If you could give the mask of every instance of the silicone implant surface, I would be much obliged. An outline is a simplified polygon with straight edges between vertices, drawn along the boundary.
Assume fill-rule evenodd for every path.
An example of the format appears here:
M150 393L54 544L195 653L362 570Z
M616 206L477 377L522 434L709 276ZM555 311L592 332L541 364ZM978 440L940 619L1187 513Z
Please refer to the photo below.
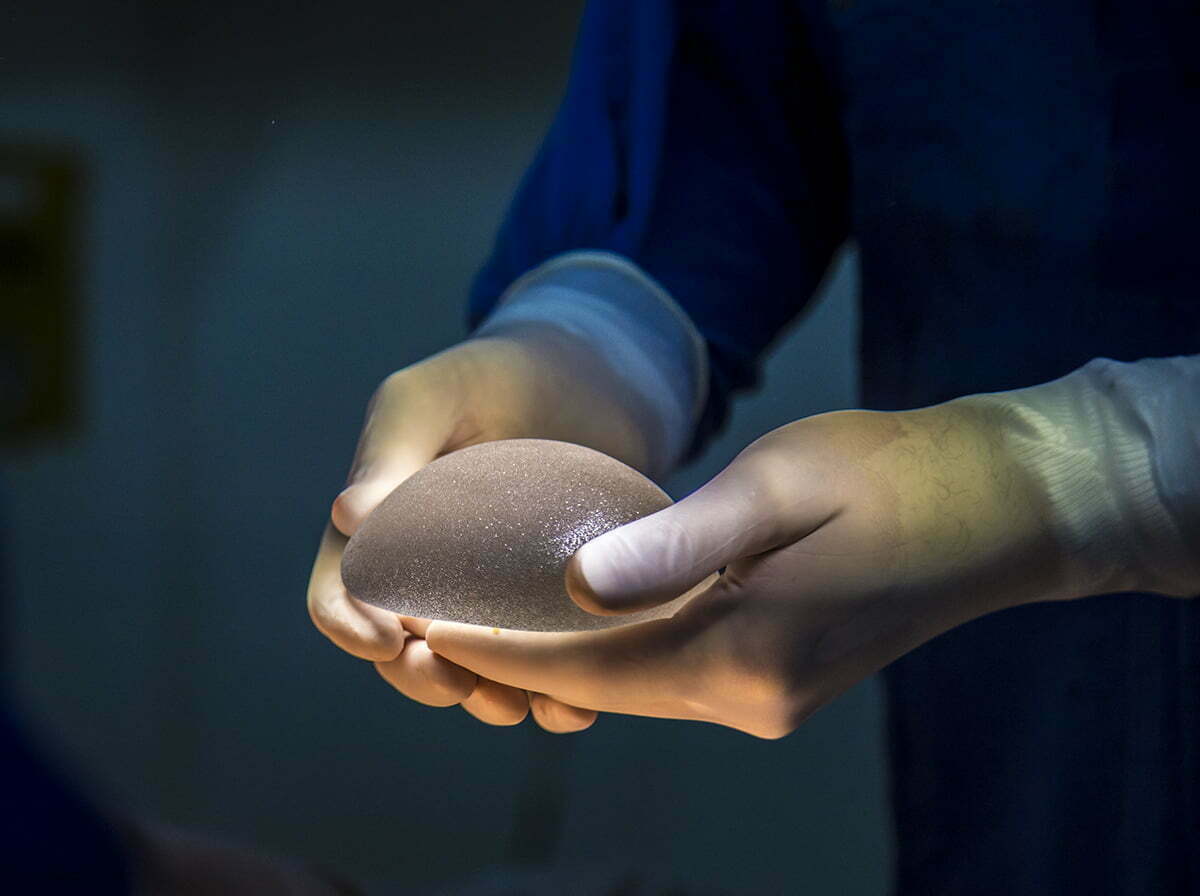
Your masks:
M578 608L564 590L566 560L584 543L611 529L670 505L670 498L645 476L605 454L575 444L535 439L518 439L485 443L455 451L430 463L396 488L363 523L347 545L342 562L342 576L349 593L364 601L404 615L534 631L565 631L601 628L669 614L674 604L643 613L617 617L597 617Z

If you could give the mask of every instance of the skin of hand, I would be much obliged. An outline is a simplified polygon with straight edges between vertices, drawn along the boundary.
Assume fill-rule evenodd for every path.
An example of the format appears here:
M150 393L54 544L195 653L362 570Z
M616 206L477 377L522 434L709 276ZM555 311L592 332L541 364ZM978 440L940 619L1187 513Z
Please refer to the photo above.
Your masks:
M605 534L583 546L567 565L567 589L577 604L596 614L616 614L652 606L694 588L697 594L671 618L587 633L525 633L436 621L426 628L426 642L436 654L504 685L538 691L572 706L637 715L708 721L770 739L784 736L825 703L906 652L971 618L1021 603L1083 596L1080 578L1049 525L1046 492L1039 481L1015 461L1007 439L1012 423L985 403L966 398L929 408L902 412L845 411L811 417L775 430L752 444L712 481L674 506Z
M542 727L559 733L580 730L592 724L597 714L536 693L498 683L431 653L422 635L428 621L405 618L361 602L345 591L339 568L345 544L367 515L402 481L435 458L456 449L495 439L533 437L570 441L598 449L643 470L649 454L632 408L636 400L622 393L618 380L589 355L584 345L555 327L509 327L485 338L469 340L387 377L372 397L346 488L337 496L312 569L307 599L310 616L317 628L344 651L374 663L381 677L409 698L430 706L460 705L479 720L496 725L518 724L530 711Z

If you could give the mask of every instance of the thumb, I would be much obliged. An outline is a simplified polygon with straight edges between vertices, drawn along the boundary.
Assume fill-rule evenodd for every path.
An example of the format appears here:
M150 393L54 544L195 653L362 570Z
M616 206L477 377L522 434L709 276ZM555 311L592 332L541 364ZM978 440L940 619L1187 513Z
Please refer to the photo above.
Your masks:
M584 544L569 560L566 570L566 591L582 609L597 615L617 615L645 609L676 598L728 564L798 540L824 524L836 510L815 477L806 476L802 464L779 455L780 447L755 447L745 450L721 473L691 495L668 508L612 530Z
M406 370L390 376L377 390L368 407L367 416L346 486L334 501L331 510L331 522L344 535L351 536L366 518L395 487L432 460L442 451L454 427L454 420L445 410L449 402L430 400L438 397L425 394L421 380Z
M350 484L334 499L330 514L333 525L345 536L353 535L365 519L392 490L421 467L423 463L415 463L409 466L391 465L385 470L375 470Z

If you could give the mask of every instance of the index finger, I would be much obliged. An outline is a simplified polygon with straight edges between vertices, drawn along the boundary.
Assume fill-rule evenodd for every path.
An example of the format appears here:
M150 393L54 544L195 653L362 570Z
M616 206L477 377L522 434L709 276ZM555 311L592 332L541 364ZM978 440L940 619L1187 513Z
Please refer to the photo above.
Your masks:
M348 538L336 530L332 524L327 524L312 571L307 597L308 610L315 626L341 649L357 657L376 662L392 660L399 656L404 646L405 633L399 615L365 603L350 595L342 582L340 568L342 554Z
M674 619L662 619L604 630L581 632L527 632L440 621L431 622L426 632L426 641L433 652L482 676L515 687L546 694L562 702L585 709L656 717L708 719L689 699L693 675L698 671L690 667L691 626Z

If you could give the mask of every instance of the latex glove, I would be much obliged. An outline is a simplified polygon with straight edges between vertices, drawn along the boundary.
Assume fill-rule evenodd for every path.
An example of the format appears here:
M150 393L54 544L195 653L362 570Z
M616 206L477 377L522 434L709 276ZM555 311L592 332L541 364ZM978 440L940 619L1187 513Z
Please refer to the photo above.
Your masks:
M547 327L515 326L491 337L471 340L389 376L372 397L346 489L336 499L314 564L308 592L308 609L316 627L348 653L373 662L382 677L407 697L430 706L459 705L482 721L503 726L520 722L530 710L541 726L560 733L588 727L596 713L490 680L433 654L422 637L423 620L407 620L357 600L345 590L340 573L341 555L349 537L374 507L404 479L441 454L484 441L518 437L540 437L577 442L608 453L642 470L647 466L647 452L641 432L602 369L589 362L590 352L569 335Z
M907 651L967 620L1015 604L1120 590L1139 584L1125 568L1081 567L1076 546L1054 527L1057 510L1044 476L1026 463L1032 427L1006 404L982 396L913 411L889 413L852 411L817 416L780 428L751 445L709 484L668 509L601 536L582 547L568 565L567 582L572 599L593 613L622 613L662 602L710 580L674 618L584 634L510 632L446 622L430 624L425 638L433 652L501 683L540 691L574 706L639 715L710 721L768 738L784 736L819 707ZM1093 530L1121 533L1121 519L1090 520ZM1053 431L1046 437L1057 446L1067 441Z

